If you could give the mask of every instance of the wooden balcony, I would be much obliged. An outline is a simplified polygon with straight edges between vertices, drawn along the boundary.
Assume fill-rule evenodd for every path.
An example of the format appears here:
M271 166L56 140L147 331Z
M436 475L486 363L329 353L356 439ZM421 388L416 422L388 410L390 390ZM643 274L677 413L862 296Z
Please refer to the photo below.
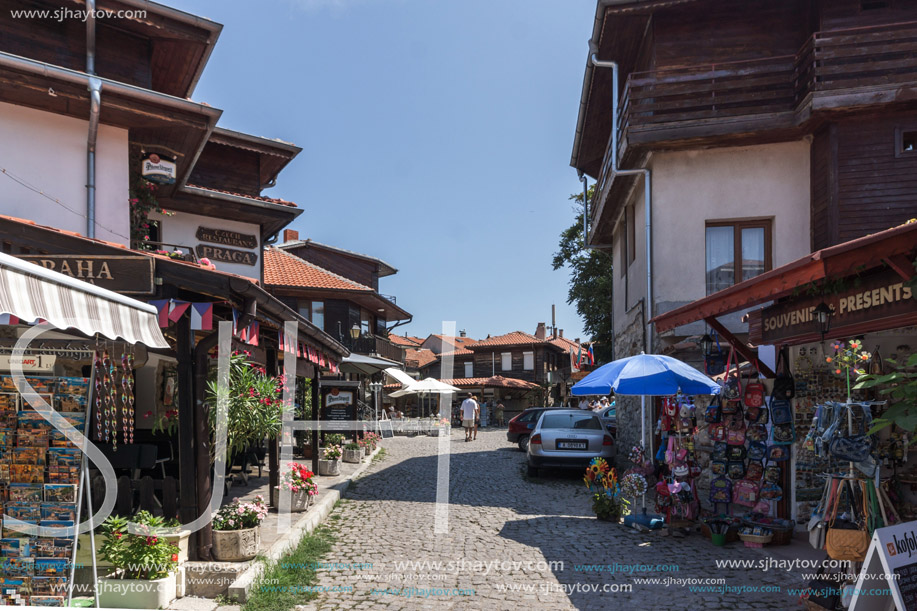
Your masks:
M364 355L375 356L403 363L404 359L402 348L392 343L387 339L376 335L367 335L355 339L347 338L343 342L351 352Z
M890 25L813 33L796 54L753 60L710 65L678 67L629 74L622 95L617 127L619 167L633 167L641 152L663 146L668 149L775 141L804 134L814 113L913 101L912 87L917 85L917 21ZM607 196L611 181L609 174L611 138L598 180L600 192Z

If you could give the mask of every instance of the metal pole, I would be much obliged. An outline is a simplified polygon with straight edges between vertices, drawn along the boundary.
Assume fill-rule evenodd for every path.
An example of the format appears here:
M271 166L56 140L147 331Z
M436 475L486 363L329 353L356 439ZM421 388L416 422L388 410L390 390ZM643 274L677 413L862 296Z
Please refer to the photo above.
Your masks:
M84 488L86 489L89 512L90 532L90 543L92 551L92 565L94 577L94 586L95 606L98 607L98 579L96 567L96 560L92 519L92 505L91 494L88 484L88 461L85 452L85 446L89 441L88 435L90 434L92 421L92 407L94 399L96 373L93 352L93 363L91 371L84 428L84 446L82 450L80 479L76 509L76 519L74 523L74 545L71 556L70 579L68 591L67 606L69 607L71 602L74 583L79 534L78 529L81 517L81 511Z

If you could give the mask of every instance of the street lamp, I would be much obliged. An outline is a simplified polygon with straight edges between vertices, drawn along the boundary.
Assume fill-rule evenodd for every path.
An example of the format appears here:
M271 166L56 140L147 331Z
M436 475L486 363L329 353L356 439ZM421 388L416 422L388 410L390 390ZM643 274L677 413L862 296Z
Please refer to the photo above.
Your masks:
M823 340L830 327L830 318L833 314L832 309L824 302L822 302L814 308L813 314L816 320L818 328Z
M383 385L381 382L370 382L369 387L374 397L374 410L375 420L374 429L379 429L379 415L378 411L379 405L379 393L381 392ZM375 431L381 434L381 431L377 430Z
M350 330L350 335L352 339L356 340L360 336L361 330L360 326L356 323L355 322L353 326Z

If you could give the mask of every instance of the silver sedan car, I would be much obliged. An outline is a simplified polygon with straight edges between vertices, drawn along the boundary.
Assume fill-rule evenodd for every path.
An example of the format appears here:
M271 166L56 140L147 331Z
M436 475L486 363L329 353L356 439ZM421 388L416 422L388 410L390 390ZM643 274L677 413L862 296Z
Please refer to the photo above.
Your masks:
M603 424L598 414L594 412L576 409L544 411L530 436L527 454L529 476L537 476L541 467L562 467L585 468L594 457L601 457L611 461L615 455L614 441Z

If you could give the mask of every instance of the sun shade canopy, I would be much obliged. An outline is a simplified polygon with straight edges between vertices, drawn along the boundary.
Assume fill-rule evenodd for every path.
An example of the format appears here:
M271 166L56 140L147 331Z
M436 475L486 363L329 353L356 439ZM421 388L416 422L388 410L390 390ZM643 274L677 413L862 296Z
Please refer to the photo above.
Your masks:
M74 329L90 336L97 334L113 340L121 339L130 343L141 343L152 348L170 348L158 325L155 307L20 259L0 252L0 314L8 314L30 323L42 319L60 329Z

